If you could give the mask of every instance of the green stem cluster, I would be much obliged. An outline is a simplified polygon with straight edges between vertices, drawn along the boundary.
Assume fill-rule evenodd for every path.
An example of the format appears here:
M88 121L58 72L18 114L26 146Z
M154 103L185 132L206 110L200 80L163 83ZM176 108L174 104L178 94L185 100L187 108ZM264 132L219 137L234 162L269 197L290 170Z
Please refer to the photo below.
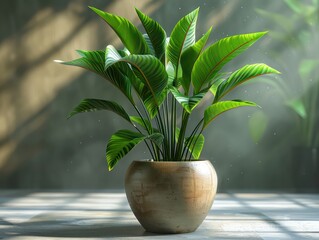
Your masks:
M190 114L183 109L182 112L182 118L179 122L177 116L180 109L177 108L177 102L171 94L171 97L167 97L162 105L158 109L158 113L153 120L155 123L158 130L164 137L162 145L158 146L153 142L147 139L144 140L145 143L151 155L151 158L156 161L174 161L178 160L180 161L191 160L191 151L187 152L192 144L197 142L198 138L194 138L203 122L202 118L193 130L190 135L191 140L185 143L185 139L187 131L188 122L189 120ZM144 109L144 114L142 114L138 107L134 103L133 105L137 113L142 120L145 129L148 135L154 133L154 129L148 129L145 118L145 116L150 123L151 121L150 117L146 109ZM134 124L135 129L142 134L142 130ZM177 129L181 129L177 132Z

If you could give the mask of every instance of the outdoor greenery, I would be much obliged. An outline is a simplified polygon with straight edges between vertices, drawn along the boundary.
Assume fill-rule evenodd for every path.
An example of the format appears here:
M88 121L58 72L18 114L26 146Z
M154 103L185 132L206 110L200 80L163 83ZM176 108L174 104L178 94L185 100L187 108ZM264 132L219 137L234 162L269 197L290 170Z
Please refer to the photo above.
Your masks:
M280 62L276 64L284 70L286 78L278 81L268 82L277 89L285 104L296 115L296 127L293 129L297 130L296 145L305 147L310 149L315 148L319 148L319 116L318 112L319 106L319 63L317 46L319 39L318 29L319 19L319 1L315 0L304 2L296 0L285 0L286 7L289 11L285 14L281 12L279 13L257 9L257 11L264 19L268 20L273 26L271 33L271 37L275 40L275 44L279 44L284 47L279 48L275 46L270 46L270 54ZM290 58L280 59L285 50L289 52Z
M136 113L136 115L130 116L124 108L114 101L98 99L85 99L71 112L70 117L78 113L99 110L108 110L114 112L132 125L135 130L119 130L111 136L107 144L106 155L109 170L112 170L116 163L140 142L145 142L153 161L187 161L200 158L205 139L202 133L211 122L219 115L229 110L244 106L258 106L253 102L238 100L222 100L226 95L236 87L247 80L266 74L279 73L278 71L262 63L246 65L239 69L232 72L221 72L223 66L250 47L267 32L259 32L232 36L224 38L207 47L205 47L211 32L211 27L199 40L195 39L195 31L199 8L193 11L184 17L176 24L169 37L161 26L154 20L137 9L136 12L147 34L142 34L128 19L89 7L97 14L113 29L124 45L124 49L116 49L109 44L105 50L89 51L78 50L80 58L75 60L61 63L84 68L101 76L122 92ZM203 111L197 108L207 94L212 97L211 104ZM189 123L190 115L195 112L203 117L190 129Z

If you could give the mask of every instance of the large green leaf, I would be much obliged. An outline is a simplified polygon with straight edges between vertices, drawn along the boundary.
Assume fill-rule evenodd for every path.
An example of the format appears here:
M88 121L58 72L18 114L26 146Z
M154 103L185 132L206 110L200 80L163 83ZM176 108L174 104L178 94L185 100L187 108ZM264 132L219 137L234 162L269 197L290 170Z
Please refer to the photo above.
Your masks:
M106 76L104 71L105 51L100 50L94 51L77 50L77 52L81 57L81 58L70 61L55 61L57 62L66 65L68 65L80 67L91 71L100 75L104 78Z
M112 48L110 48L110 51L106 58L105 64L106 70L111 66L120 62L124 62L128 63L132 66L134 71L136 75L148 89L151 93L154 99L162 92L167 85L168 77L164 67L159 60L155 57L151 55L130 55L123 58L116 54Z
M132 54L123 58L117 53L115 52L113 47L108 46L107 49L105 65L106 69L113 66L117 66L122 63L128 63L131 67L120 66L121 71L126 75L127 75L141 99L142 99L152 119L156 115L158 108L162 102L165 97L164 93L167 86L168 77L163 64L155 57L151 55L136 55ZM133 69L134 73L131 71Z
M136 8L136 11L143 25L152 44L153 48L155 52L155 56L164 64L165 64L165 56L166 38L166 34L164 30L160 25L160 24L146 15Z
M219 115L226 111L240 107L247 106L256 106L258 105L252 102L237 100L232 100L230 101L223 101L215 103L210 106L205 110L204 115L204 123L202 129L206 128L211 121L212 121Z
M265 32L259 32L257 33L245 34L233 36L221 39L205 50L199 57L196 61L192 70L192 74L191 76L195 94L199 92L205 85L208 82L214 77L223 66L248 48L260 38L267 33Z
M200 155L204 145L204 137L202 134L191 137L188 137L182 140L187 147L187 149L191 152L194 159L199 159ZM176 127L175 132L175 140L178 141L180 133L180 129ZM196 140L197 138L197 142L195 142Z
M168 85L169 87L173 86L178 88L183 80L182 72L182 68L180 66L178 69L177 76L175 70L171 62L168 62L166 66L166 70L168 75Z
M223 73L219 73L215 75L213 79L212 79L208 85L209 88L211 93L215 96L219 85L223 82L229 77L231 73L225 72Z
M115 49L112 45L108 45L106 49L105 56L105 69L107 70L111 68L115 68L119 72L120 72L128 78L128 79L127 83L132 84L134 88L138 94L140 96L144 88L144 86L143 82L135 76L133 70L129 64L125 62L121 61L123 57L118 50ZM130 56L128 55L124 55L124 57Z
M193 45L188 48L182 53L181 60L181 65L183 74L183 78L181 82L181 84L183 87L186 96L188 93L191 81L191 73L195 62L201 53L210 35L212 28L210 28L204 36Z
M147 136L137 132L135 132L128 130L120 130L118 131L112 135L107 145L106 154L106 158L108 165L108 169L111 171L119 160L122 158L131 150L138 144L142 141L148 139L154 142L157 146L161 145L161 144L163 140L163 135L158 133L155 133Z
M197 7L197 9L193 11L181 19L175 26L171 34L169 42L167 48L167 55L168 59L172 64L174 67L175 71L175 75L177 75L179 66L180 64L180 60L183 50L188 48L189 47L194 44L195 40L195 34L197 18L199 9Z
M146 42L139 30L128 20L122 17L105 12L93 7L88 7L91 9L97 14L111 27L121 40L125 47L133 54L148 54L151 52L150 51Z
M147 119L139 117L140 116L130 116L131 121L141 126L146 130L147 130L148 133L152 133L153 132L158 130L153 129L151 122Z
M199 159L200 155L204 145L204 141L205 139L203 135L201 133L200 135L196 135L192 137L188 137L184 139L183 138L184 144L185 144L192 155L194 159ZM176 127L175 132L175 137L176 141L178 141L180 133L180 129Z
M142 81L152 94L154 99L164 90L167 85L168 77L164 67L159 60L155 57L151 55L131 55L126 57L121 60L130 64L133 68L135 73Z
M131 55L122 59L121 61L124 61L130 64L133 68L136 76L141 80L144 85L144 87L140 95L152 119L155 116L158 108L163 101L166 96L166 89L168 80L168 76L162 63L155 57L151 55Z
M116 49L111 45L106 46L105 55L105 71L109 79L111 79L114 85L121 89L132 103L135 105L131 92L132 84L133 79L134 80L135 76L132 70L128 64L124 62L118 62L119 60L123 58L123 56L127 56L125 52L126 51L120 51ZM113 65L111 65L115 62L117 62L117 64Z
M168 86L173 86L174 81L175 77L175 73L174 68L171 62L167 62L169 63L166 66L166 71L168 75Z
M193 96L186 96L180 92L179 91L177 88L173 87L170 88L171 92L175 98L183 107L188 113L191 113L194 108L198 105L203 98L205 96L206 92L201 92Z
M158 107L163 103L167 96L168 90L167 88L164 89L161 94L158 95L156 99L154 99L147 87L144 87L142 94L142 99L145 106L152 120L157 114L158 112Z
M215 95L214 102L217 102L230 91L242 83L253 78L263 75L268 74L275 73L279 73L278 71L270 67L265 64L254 64L250 65L247 65L239 69L230 75L228 79L222 82L218 87Z
M106 73L108 77L115 86L120 89L123 93L129 100L134 106L135 104L132 95L131 89L132 89L131 78L120 71L114 66L112 66L106 70Z
M131 82L129 78L120 71L118 67L112 66L105 70L105 59L109 52L112 48L112 52L115 56L115 52L120 58L120 55L114 47L108 45L106 51L99 50L97 51L92 51L76 50L83 58L76 59L68 62L58 61L58 62L66 65L77 66L91 71L98 74L110 82L120 90L132 103L134 102L131 93ZM128 65L124 66L124 64L121 66L127 69Z
M185 143L187 146L188 144L188 148L192 155L194 159L199 159L203 148L204 146L205 139L203 135L201 134L199 135L194 135L196 136L186 138Z
M68 118L69 118L79 113L95 111L102 110L108 110L113 112L117 114L122 117L129 122L132 123L130 117L124 109L124 108L115 102L105 100L97 99L83 99L78 106L75 107L70 114Z
M154 48L150 39L148 35L147 34L143 34L143 36L150 50L150 54L156 56Z

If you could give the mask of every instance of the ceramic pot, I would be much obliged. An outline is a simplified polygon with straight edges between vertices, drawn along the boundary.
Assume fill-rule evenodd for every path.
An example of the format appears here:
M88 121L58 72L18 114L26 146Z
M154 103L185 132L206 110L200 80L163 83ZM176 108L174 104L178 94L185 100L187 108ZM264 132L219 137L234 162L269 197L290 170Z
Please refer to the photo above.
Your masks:
M217 189L217 175L210 161L206 160L175 162L159 161L133 161L127 171L125 181L125 188L127 199L134 214L146 231L158 233L182 233L195 231L204 220L211 208Z

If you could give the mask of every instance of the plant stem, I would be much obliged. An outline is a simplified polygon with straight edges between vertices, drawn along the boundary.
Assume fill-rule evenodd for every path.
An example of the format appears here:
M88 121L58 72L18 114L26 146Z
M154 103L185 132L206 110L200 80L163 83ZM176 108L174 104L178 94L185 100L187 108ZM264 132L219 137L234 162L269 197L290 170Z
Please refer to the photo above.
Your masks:
M156 160L154 159L158 158L156 150L158 148L155 144L155 143L151 141L152 151L150 148L146 140L144 140L144 141L148 147L148 149L151 155L153 160ZM149 135L153 133L153 128L149 129L148 130L147 125L142 114L138 108L134 103L133 105L136 111L140 117L141 118L146 130ZM151 123L151 120L149 115L147 109L146 109L142 99L139 97L138 97L143 108L145 115L146 116L148 121Z
M190 140L184 147L182 154L182 158L187 159L187 151L191 145L194 139L193 138L196 134L199 128L203 121L203 118L202 118L193 130L189 138ZM192 154L191 151L190 154ZM184 156L185 154L185 158Z
M165 140L167 143L166 149L165 147L164 149L165 155L166 157L164 158L169 158L169 156L171 149L170 135L169 120L168 99L168 98L166 95L165 102L163 105L163 113L164 117L163 118L165 126L166 134L167 135L164 135Z
M163 120L166 118L163 118L161 114L160 109L158 109L159 120L161 125L163 129L163 133L162 133L164 137L163 144L164 144L164 148L165 156L161 156L167 160L167 152L169 151L167 151L169 144L169 139L165 136L168 136L166 131L167 129L167 127L165 125Z
M194 145L195 146L199 138L203 131L203 127L197 136L195 140ZM191 159L192 154L190 153L188 160L190 161Z
M182 118L181 128L180 133L178 139L175 155L175 159L178 160L183 160L181 159L182 155L182 150L184 143L185 136L187 124L189 119L190 114L183 109Z
M163 134L163 129L161 123L160 123L158 115L155 117L155 118L157 126L161 134ZM160 160L159 154L159 151L157 148L157 158L153 160L158 161ZM164 146L164 149L165 149L165 141L163 142ZM164 154L165 154L165 150L164 150ZM164 157L163 155L162 157Z
M152 158L154 159L155 157L154 155L156 147L154 143L152 142L151 141L152 150L150 147L147 141L148 140L144 140L145 143L150 153ZM153 133L148 131L150 130L148 129L143 117L143 116L135 104L133 105L136 111L141 118L145 127L146 130L148 134L152 134ZM137 127L134 123L133 126L141 133L142 133ZM147 114L146 114L147 116L149 115ZM152 132L152 129L151 130Z
M170 134L171 150L169 158L171 160L173 160L175 151L176 143L176 103L174 104L175 99L171 94L171 113L170 130Z

